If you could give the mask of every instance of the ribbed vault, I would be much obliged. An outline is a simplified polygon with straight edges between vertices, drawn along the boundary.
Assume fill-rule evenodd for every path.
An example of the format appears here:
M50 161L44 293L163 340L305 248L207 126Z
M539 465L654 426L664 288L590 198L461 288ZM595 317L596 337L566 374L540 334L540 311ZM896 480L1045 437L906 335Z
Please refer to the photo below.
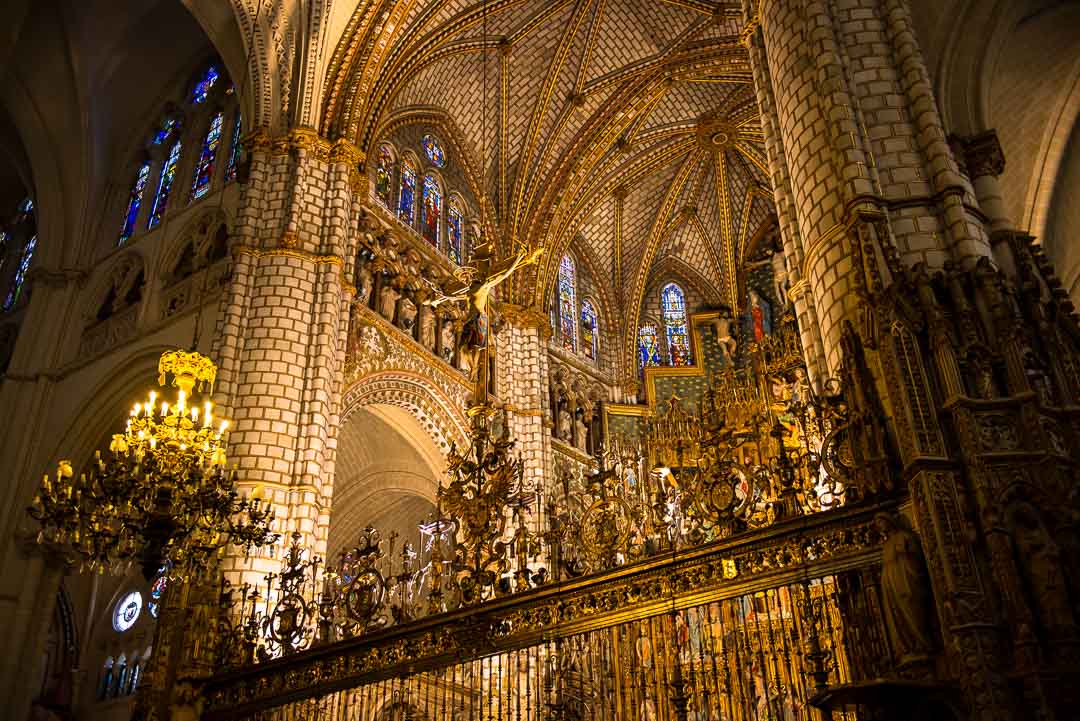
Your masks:
M744 248L773 214L765 151L747 56L739 41L739 4L683 0L421 0L398 4L378 22L369 22L371 8L362 6L331 58L322 115L324 133L345 135L370 151L390 119L434 108L448 116L461 134L455 141L467 167L480 169L489 222L505 251L516 242L549 249L538 271L520 274L512 291L515 301L543 306L560 257L569 248L590 258L608 295L604 303L628 308L623 329L628 346L652 269L666 258L678 259L706 280L712 301L739 305L735 271Z

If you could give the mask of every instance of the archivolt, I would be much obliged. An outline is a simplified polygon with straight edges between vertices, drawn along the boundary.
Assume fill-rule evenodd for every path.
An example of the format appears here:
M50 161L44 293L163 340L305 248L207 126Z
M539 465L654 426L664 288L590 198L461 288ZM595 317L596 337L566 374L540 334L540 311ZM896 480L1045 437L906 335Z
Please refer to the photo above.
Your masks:
M448 451L451 443L465 444L467 423L463 413L437 388L429 383L420 375L406 371L391 370L378 372L355 382L343 393L341 423L345 423L350 415L358 409L371 404L386 404L404 408L417 420L442 452Z

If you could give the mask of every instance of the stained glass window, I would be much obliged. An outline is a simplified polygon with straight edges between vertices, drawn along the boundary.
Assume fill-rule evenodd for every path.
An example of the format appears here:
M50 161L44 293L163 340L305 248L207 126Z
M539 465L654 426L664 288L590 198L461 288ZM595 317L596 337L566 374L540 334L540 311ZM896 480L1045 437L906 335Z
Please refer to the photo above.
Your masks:
M153 139L153 143L160 145L167 141L172 134L179 129L179 122L177 118L173 116L164 118L159 128L155 133Z
M30 238L24 247L9 290L3 306L3 311L9 311L15 306L19 299L30 264L36 247L37 238L36 235Z
M153 618L157 618L159 614L161 600L168 583L167 576L163 574L164 568L162 572L157 578L151 586L149 594L150 598L147 606L147 610Z
M656 326L652 324L645 324L639 328L638 339L639 363L641 367L657 366L661 364L661 359L658 335Z
M19 205L19 212L25 215L33 212L34 208L34 204L32 198L27 198Z
M178 139L171 148L162 170L157 191L148 224L148 228L153 229L159 224L167 207L169 195L174 181L181 150L181 143Z
M214 65L210 65L202 79L196 85L193 91L192 100L195 103L200 103L205 101L213 87L216 83L220 76L218 68Z
M595 309L592 303L589 299L583 299L581 308L582 340L583 351L586 357L595 361L597 358L598 342L597 337L598 333L597 316Z
M118 240L118 245L122 245L134 234L135 226L150 172L150 162L146 160L140 168L130 193L121 233Z
M431 175L426 175L423 180L423 215L421 219L422 233L425 239L434 246L438 248L442 203L442 195L438 180Z
M681 288L674 283L670 283L663 288L661 294L662 316L670 354L670 365L675 366L691 365L692 361L687 330L687 320L684 294Z
M577 346L577 314L576 291L576 270L574 260L568 255L564 255L560 263L558 278L559 314L563 348L570 352L576 352Z
M219 111L213 118L206 136L195 170L192 189L192 202L204 196L210 189L215 161L220 143L223 118L223 114Z
M415 217L415 199L417 178L415 168L409 161L402 161L401 170L400 193L398 207L398 217L407 224L412 225Z
M118 632L124 632L130 629L136 622L140 614L142 607L142 595L137 591L132 591L123 597L114 609L113 620L114 629Z
M425 134L421 140L421 144L425 153L433 165L440 167L444 167L446 162L446 157L441 145L435 137L429 134Z
M231 141L231 148L228 162L226 170L225 182L230 182L236 179L241 147L241 136L242 118L241 113L237 110Z
M463 261L464 223L464 219L457 202L452 198L449 203L448 208L448 254L453 262L460 265Z
M394 160L393 149L387 144L380 144L376 171L375 186L376 196L386 207L390 208L390 202L392 179L393 164Z

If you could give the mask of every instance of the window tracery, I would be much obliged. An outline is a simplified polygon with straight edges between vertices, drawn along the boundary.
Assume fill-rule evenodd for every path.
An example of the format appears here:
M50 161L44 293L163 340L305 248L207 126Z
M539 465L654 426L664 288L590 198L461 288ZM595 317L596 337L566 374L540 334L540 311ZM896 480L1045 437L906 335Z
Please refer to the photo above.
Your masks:
M191 203L203 197L210 189L216 157L219 149L223 119L223 113L219 111L215 115L212 120L203 144L202 150L196 165L193 181Z
M573 259L568 255L564 255L561 261L558 276L559 317L563 349L574 354L577 349L577 314L576 291L576 267Z
M661 298L662 318L669 350L670 366L684 366L692 364L692 360L687 329L687 320L685 300L685 295L681 288L675 283L669 283L661 290Z
M430 162L437 167L441 168L445 166L446 162L446 156L440 143L432 134L425 134L421 140L421 145Z

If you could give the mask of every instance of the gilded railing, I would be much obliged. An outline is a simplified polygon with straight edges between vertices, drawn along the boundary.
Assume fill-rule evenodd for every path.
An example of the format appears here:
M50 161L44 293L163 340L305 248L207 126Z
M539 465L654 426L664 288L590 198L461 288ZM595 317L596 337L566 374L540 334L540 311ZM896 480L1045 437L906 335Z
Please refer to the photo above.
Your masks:
M220 675L206 689L205 719L462 719L576 719L739 720L819 718L807 701L826 687L876 678L889 658L878 588L881 537L872 520L881 508L863 506L794 519L780 525L568 581L548 583L530 591L379 630Z

